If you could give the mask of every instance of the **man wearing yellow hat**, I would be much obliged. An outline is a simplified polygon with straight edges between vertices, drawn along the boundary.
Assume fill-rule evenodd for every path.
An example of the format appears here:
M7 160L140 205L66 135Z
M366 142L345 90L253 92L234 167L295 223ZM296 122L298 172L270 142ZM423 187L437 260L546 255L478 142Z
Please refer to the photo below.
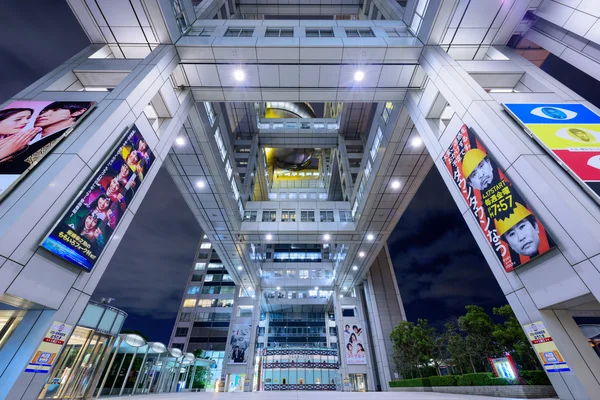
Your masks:
M494 167L492 162L482 150L475 148L468 151L463 158L462 165L463 176L467 179L467 183L472 187L480 191L486 190L491 187L495 180L494 177Z
M510 248L520 255L525 256L532 257L539 254L540 240L539 229L537 221L530 211L521 204L517 202L511 214L507 218L494 220L498 236L499 235L509 244Z

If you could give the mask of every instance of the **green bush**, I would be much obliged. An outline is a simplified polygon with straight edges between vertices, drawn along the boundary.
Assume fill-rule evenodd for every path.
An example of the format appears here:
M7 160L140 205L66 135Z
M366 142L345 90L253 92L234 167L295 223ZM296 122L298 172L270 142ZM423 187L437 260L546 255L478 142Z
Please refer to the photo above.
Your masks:
M526 383L528 385L551 385L551 384L545 371L536 370L532 370L528 371L526 370L524 371L520 371L520 375Z
M416 378L412 379L405 379L388 382L390 383L390 387L429 387L431 386L429 378Z
M429 377L429 379L431 386L456 386L457 384L457 377L455 376L450 375L448 376L435 376Z

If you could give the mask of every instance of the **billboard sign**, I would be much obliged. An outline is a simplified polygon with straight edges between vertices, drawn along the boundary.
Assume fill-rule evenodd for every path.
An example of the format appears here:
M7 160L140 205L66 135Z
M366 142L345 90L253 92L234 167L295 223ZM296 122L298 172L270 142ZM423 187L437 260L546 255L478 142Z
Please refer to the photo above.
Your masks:
M93 176L79 193L68 209L41 244L43 248L73 264L88 271L92 269L133 199L155 158L148 144L135 125L133 125Z
M366 335L358 322L353 323L345 320L344 331L344 351L346 355L346 361L347 365L356 365L367 364L365 338Z
M14 101L0 111L0 199L4 196L64 138L71 133L77 123L87 116L96 103L93 102Z
M236 364L247 363L248 358L250 349L249 350L250 339L251 325L245 324L238 324L234 325L230 340L230 354L228 359L228 363L232 363Z
M479 223L479 227L486 237L506 272L510 272L515 268L548 251L556 245L544 226L518 192L503 171L468 127L464 124L443 156L443 160L451 177L459 189L470 210Z
M35 373L48 373L53 366L56 360L58 355L65 343L72 330L73 326L54 321L27 366L24 372Z
M570 371L570 369L558 350L549 332L541 321L524 325L524 329L534 349L543 365L547 373L557 372L565 372Z
M504 103L504 107L515 120L565 169L572 175L595 200L600 203L600 116L582 104L525 104Z

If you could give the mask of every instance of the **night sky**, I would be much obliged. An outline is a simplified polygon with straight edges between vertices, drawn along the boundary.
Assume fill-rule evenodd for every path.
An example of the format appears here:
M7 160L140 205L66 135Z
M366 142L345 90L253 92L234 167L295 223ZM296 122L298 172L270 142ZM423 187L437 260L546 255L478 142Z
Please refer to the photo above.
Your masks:
M476 304L489 309L507 303L441 178L434 167L427 177L389 239L390 250L408 319L427 318L439 328L445 321L464 313L464 305ZM113 305L130 313L124 328L142 331L153 341L168 342L200 236L200 228L166 170L161 169L93 296L96 301L105 296L115 298ZM11 32L0 43L0 103L44 75L90 43L64 0L20 0L3 2L0 23L4 32ZM600 84L554 56L550 56L541 67L600 107Z

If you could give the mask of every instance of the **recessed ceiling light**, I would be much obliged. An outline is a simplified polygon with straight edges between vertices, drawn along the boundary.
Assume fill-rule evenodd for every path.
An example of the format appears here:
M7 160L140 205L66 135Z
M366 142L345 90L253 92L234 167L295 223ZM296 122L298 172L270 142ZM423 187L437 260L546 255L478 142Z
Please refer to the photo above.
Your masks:
M354 75L354 77L355 81L359 82L363 80L364 76L364 72L360 71L356 71Z
M341 293L339 297L342 298L345 296L342 294Z
M280 287L276 287L276 290L280 291L278 290L282 289Z
M197 185L200 188L204 188L205 186L205 185L204 181L199 181L198 180Z
M265 236L266 240L270 240L268 241L272 240L273 236L272 238L272 234L268 234Z
M414 137L411 141L411 145L414 147L418 147L422 145L423 143L422 139L419 137Z
M345 285L343 288L344 292L345 291L348 289Z
M359 252L359 257L363 258L364 256L365 258L365 252L361 252L363 251Z
M367 236L367 240L371 241L374 240L374 235L372 234L368 234Z
M252 293L251 298L255 298L255 295L253 294Z
M355 272L358 268L357 266L353 266L352 268Z
M394 189L399 189L401 185L400 181L396 180L394 181L392 181L391 186Z
M331 237L330 234L324 234L323 238L325 241L329 241Z
M243 81L245 78L245 74L243 70L236 70L234 73L234 78L239 82Z
M185 144L185 142L184 138L180 137L177 137L175 141L177 145L181 146Z
M236 268L241 271L243 269L243 265L242 267L241 265Z
M313 289L317 291L317 290L320 288L316 287Z

